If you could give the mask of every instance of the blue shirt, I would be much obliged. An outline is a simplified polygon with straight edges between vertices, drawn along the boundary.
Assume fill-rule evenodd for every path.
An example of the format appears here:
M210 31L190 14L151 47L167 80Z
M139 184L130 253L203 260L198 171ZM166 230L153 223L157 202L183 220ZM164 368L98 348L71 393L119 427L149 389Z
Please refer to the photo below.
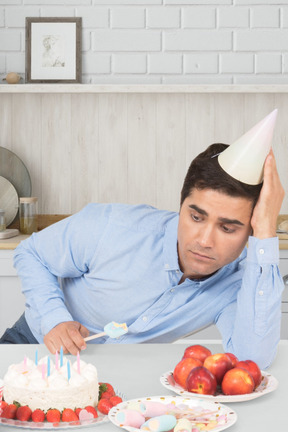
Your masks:
M207 278L191 280L187 278L183 283L179 284L183 274L179 266L177 250L177 233L179 213L163 211L144 205L134 206L118 204L89 204L80 212L53 225L23 241L15 251L15 266L21 279L23 292L26 298L26 319L34 336L42 344L44 335L61 322L74 320L80 322L93 333L102 332L105 325L112 321L127 323L130 332L118 339L104 338L93 341L97 343L132 343L171 342L200 328L215 323L222 334L224 350L233 352L241 359L254 359L263 369L270 364L275 354L280 335L282 279L278 267L279 255L278 238L259 240L250 236L248 254L246 247L240 257Z

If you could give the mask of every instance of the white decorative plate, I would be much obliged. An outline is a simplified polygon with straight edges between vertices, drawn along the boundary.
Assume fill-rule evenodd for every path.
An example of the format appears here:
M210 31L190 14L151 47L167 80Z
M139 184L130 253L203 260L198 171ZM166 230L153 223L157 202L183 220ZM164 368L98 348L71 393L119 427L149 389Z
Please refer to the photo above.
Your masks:
M216 396L210 395L202 395L186 391L182 387L175 383L173 376L173 371L169 371L160 376L160 380L161 384L166 388L179 395L189 397L196 398L200 398L206 400L221 402L238 402L251 400L260 397L273 391L277 388L278 382L275 377L268 373L261 371L262 375L262 380L260 384L256 389L256 390L249 394L237 395L225 395L222 393L216 393Z
M128 407L129 403L133 403L149 401L160 402L164 404L171 404L179 406L184 405L186 406L184 414L189 415L190 421L194 421L199 424L197 425L205 423L205 417L207 419L206 423L210 421L209 431L218 432L223 430L233 425L237 419L237 414L230 407L214 402L208 401L198 398L189 398L177 396L155 396L150 397L135 399L123 402L112 408L109 412L108 417L111 422L115 425L130 432L134 432L140 430L133 427L119 424L116 419L117 412ZM191 420L191 419L198 419L199 420ZM215 427L213 425L215 421Z

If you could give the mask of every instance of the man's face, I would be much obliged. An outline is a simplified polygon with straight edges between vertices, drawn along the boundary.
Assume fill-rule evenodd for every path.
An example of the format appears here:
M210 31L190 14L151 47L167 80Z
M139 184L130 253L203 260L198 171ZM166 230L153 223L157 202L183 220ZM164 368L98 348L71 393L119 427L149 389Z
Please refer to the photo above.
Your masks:
M252 213L252 202L245 198L239 197L232 197L218 191L210 189L199 190L193 189L189 197L184 200L180 212L178 231L178 254L180 267L185 277L199 278L210 275L222 267L236 259L240 254L244 248L251 230L250 220Z

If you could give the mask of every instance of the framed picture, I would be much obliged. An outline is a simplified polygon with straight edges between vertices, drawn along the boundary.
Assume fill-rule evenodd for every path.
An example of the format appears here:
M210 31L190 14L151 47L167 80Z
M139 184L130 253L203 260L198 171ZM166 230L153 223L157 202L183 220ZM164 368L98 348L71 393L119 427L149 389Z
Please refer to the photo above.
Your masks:
M81 30L82 18L37 18L27 17L26 22L26 83L81 83Z

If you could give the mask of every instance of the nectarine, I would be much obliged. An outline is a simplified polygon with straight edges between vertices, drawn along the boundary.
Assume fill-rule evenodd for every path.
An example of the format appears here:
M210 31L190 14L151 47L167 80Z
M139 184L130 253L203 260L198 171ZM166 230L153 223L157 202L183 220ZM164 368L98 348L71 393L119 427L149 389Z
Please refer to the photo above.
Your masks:
M207 357L204 362L203 366L207 368L215 377L217 381L217 384L221 384L223 377L227 371L233 367L231 359L226 354L222 353L218 353Z
M186 383L187 391L200 394L213 395L216 393L217 383L215 376L207 369L202 366L200 366L193 369L188 376Z
M201 345L194 345L187 347L184 352L183 358L193 357L198 359L203 363L206 358L212 354L210 350L207 348Z
M255 388L258 387L261 382L262 378L262 374L260 369L257 364L257 363L251 360L246 360L244 361L239 361L236 365L236 367L242 368L248 370L252 376L254 380Z
M200 360L193 358L184 358L175 366L173 374L174 379L176 383L185 389L186 389L186 381L188 376L192 369L203 364Z
M252 376L247 370L240 368L236 367L227 371L223 378L221 387L224 394L227 395L233 395L248 394L253 392L254 388L254 381Z

